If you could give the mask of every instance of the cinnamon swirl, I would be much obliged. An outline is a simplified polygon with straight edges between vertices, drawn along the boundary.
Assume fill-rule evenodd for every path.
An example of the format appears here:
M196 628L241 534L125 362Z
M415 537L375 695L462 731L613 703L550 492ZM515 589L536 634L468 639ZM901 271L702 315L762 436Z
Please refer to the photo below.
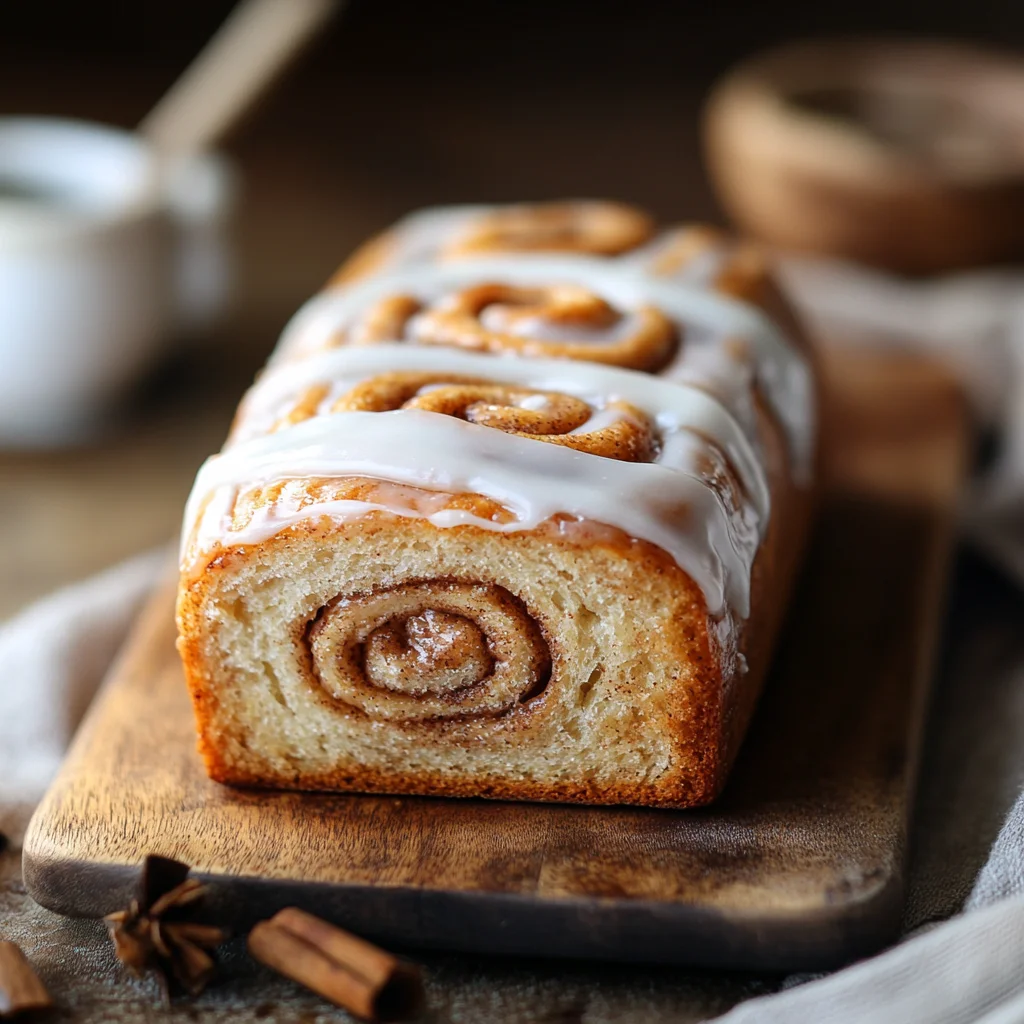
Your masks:
M759 248L729 237L724 231L705 225L685 225L658 231L647 213L625 204L590 200L565 200L556 202L499 206L459 206L417 212L363 246L335 273L327 287L341 287L373 274L409 266L443 263L467 258L521 253L586 255L615 258L641 267L647 272L750 299L749 288L762 286L769 280Z
M355 253L330 280L329 287L342 286L367 275L393 266L442 261L490 254L525 253L568 253L613 256L636 250L652 239L656 231L652 219L644 212L625 204L606 201L569 200L556 202L502 206L466 206L423 211L406 218L392 230L368 242Z
M547 207L469 208L420 214L359 254L289 325L267 369L243 400L225 448L201 468L185 513L178 641L196 711L201 749L211 776L223 782L266 786L687 807L711 801L723 784L758 694L806 532L814 480L815 384L810 355L765 275L759 253L701 228L657 234L645 214L618 205L575 203Z

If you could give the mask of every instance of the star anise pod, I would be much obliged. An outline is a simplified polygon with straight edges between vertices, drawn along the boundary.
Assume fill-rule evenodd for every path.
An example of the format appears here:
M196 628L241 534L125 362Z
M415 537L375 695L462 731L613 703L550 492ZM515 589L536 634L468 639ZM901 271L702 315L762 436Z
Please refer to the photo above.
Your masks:
M190 996L198 995L213 976L217 964L211 952L229 937L225 929L195 920L195 916L207 888L197 880L188 878L189 866L169 858L149 855L144 862L137 894L126 909L107 915L105 920L118 957L137 977L149 970L157 972L164 1001L169 1002L169 979L174 979Z

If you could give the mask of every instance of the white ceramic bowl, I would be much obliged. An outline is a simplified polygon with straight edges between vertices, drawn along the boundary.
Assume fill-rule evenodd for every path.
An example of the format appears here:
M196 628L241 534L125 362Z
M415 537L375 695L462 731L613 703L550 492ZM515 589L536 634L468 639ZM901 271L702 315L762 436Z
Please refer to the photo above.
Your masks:
M223 229L234 191L230 171L220 159L206 155L173 168L161 168L140 136L85 122L17 117L0 119L0 445L61 444L83 440L100 427L114 404L153 362L171 338L185 330L207 326L224 305L229 287L230 269Z

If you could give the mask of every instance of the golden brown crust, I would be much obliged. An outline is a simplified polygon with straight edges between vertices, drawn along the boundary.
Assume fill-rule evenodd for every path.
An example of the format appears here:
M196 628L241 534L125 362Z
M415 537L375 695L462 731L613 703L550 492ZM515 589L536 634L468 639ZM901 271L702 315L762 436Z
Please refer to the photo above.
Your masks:
M386 264L394 249L395 239L392 232L388 231L375 236L358 248L332 275L325 286L329 289L342 287L375 273Z

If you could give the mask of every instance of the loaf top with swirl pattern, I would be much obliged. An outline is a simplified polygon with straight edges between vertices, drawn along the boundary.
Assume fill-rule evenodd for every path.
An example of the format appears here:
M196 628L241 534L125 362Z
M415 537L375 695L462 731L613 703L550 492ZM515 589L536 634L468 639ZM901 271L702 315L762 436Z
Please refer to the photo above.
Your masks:
M468 526L506 534L567 520L598 524L662 549L696 582L711 614L742 621L750 612L751 572L773 513L764 453L766 421L784 438L785 471L798 489L810 486L815 454L816 420L814 381L807 351L776 298L759 253L704 227L658 231L648 216L621 204L575 201L515 207L463 207L417 213L359 252L289 324L270 363L243 401L226 448L203 465L188 503L183 534L183 569L196 572L225 549L246 546L319 517L343 521L376 514L425 519L441 530Z

